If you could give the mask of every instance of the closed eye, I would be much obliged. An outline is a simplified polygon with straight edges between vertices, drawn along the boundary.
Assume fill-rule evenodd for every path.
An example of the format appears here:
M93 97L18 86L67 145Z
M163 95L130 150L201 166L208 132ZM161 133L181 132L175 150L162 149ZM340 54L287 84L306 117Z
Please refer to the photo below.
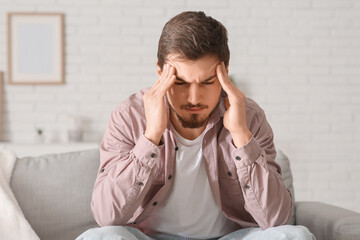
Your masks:
M212 80L217 76L215 75L211 77L210 77L207 79L199 83L202 85L209 85L214 84L216 80ZM191 83L185 81L185 80L182 79L177 77L175 83L175 85L187 85Z
M214 75L201 82L202 84L206 85L210 85L215 83L216 79L214 81L214 78L218 75Z
M206 85L210 85L215 83L215 81L207 81L202 83L202 84Z
M184 85L189 84L187 82L179 81L174 83L177 85Z
M179 78L176 78L175 84L178 85L184 85L189 83Z

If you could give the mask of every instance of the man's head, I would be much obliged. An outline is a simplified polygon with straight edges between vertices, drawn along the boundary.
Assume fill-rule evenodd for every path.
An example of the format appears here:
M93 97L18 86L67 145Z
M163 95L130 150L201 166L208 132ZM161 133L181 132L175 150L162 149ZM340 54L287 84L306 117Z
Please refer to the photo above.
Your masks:
M171 112L170 120L174 124L180 123L183 128L200 128L205 126L211 113L219 102L221 91L221 85L217 77L216 69L218 64L223 61L228 67L229 59L229 49L227 43L227 32L224 26L216 20L207 16L202 12L184 12L169 20L166 24L164 28L159 41L158 57L157 68L160 76L165 63L172 65L175 69L176 80L174 84L167 93L167 98L170 104Z

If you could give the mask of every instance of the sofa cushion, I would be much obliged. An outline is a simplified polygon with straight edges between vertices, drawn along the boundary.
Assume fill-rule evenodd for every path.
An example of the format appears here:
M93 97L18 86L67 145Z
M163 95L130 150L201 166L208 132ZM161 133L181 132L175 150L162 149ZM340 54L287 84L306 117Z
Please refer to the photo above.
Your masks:
M288 224L292 224L291 225L295 224L295 199L293 183L293 179L291 170L290 166L290 162L288 158L281 150L277 150L277 155L275 161L275 162L279 164L281 168L282 176L284 182L287 189L291 192L292 196L293 207L291 216L288 222Z
M83 232L88 229L97 225L92 216L90 205L92 191L97 173L99 164L99 149L92 149L83 151L67 153L42 155L37 157L25 157L17 160L11 181L11 186L15 196L25 216L35 231L42 240L57 240L74 239Z

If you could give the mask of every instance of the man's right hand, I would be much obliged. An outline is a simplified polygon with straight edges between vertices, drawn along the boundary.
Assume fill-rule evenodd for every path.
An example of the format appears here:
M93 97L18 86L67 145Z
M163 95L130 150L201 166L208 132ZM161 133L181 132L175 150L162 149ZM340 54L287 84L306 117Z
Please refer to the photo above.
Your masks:
M169 89L174 83L176 79L175 72L175 68L169 64L165 64L162 71L161 75L158 80L153 86L143 97L145 112L146 122L147 120L144 136L156 145L159 145L161 137L167 126L168 118L165 106L165 102L164 97L166 93Z

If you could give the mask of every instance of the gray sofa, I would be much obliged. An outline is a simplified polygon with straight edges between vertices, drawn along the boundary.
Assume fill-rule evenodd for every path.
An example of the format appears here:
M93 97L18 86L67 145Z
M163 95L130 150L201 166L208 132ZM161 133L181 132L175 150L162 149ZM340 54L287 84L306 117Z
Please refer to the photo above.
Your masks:
M24 157L17 160L11 181L11 187L25 216L41 240L72 240L86 230L97 226L92 216L90 205L92 191L99 164L99 150L94 148L89 150L57 154L51 154L34 157ZM304 225L309 228L314 234L318 240L351 240L360 239L360 214L355 212L318 202L295 202L294 213L288 224ZM286 185L293 193L292 178L289 159L279 150L276 161L281 165L283 178Z

